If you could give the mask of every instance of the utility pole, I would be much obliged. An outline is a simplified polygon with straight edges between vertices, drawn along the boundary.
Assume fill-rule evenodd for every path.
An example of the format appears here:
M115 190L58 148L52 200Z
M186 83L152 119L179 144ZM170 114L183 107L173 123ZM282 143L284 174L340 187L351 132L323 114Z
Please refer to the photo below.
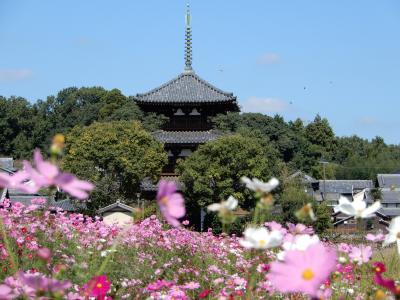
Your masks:
M323 169L323 178L324 182L323 186L324 184L323 191L323 200L325 200L326 188L326 164L328 164L328 161L327 161L322 157L319 162L321 165L322 163Z

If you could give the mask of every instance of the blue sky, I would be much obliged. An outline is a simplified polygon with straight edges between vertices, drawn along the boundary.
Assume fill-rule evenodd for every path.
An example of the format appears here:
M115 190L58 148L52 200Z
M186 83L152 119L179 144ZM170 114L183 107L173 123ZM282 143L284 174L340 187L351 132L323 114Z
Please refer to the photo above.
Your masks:
M299 117L308 122L318 113L328 118L338 136L358 134L366 139L378 135L384 137L387 142L399 144L400 59L400 1L352 0L321 1L313 0L269 0L233 1L191 0L193 36L193 68L200 76L224 90L233 92L238 98L243 110L283 115L287 120ZM0 95L6 96L15 95L22 96L34 102L69 86L102 86L108 89L117 88L127 95L133 95L153 88L179 74L184 68L184 16L187 2L183 0L110 1L90 0L43 0L39 1L0 0Z

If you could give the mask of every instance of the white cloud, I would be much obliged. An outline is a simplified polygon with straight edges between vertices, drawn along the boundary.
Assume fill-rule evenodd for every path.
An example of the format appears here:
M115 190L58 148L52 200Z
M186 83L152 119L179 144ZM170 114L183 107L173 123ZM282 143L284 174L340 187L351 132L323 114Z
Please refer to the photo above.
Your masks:
M266 98L250 97L248 100L243 103L243 107L242 111L245 112L250 112L271 113L280 113L288 110L289 108L289 103L283 100L274 98Z
M368 116L366 116L359 119L359 122L363 125L375 125L379 122L378 121L376 118Z
M32 71L29 69L0 69L0 81L18 81L30 78L32 75Z
M280 62L281 61L281 57L278 54L274 53L265 53L260 57L258 58L257 63L261 65L265 65L276 64Z

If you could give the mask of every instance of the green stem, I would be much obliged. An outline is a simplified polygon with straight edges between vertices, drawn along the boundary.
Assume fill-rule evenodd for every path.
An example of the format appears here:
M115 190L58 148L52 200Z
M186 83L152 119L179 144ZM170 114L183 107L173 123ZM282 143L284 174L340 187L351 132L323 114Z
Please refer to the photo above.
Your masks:
M3 220L0 216L0 228L2 235L7 252L10 257L12 264L12 269L14 274L17 272L18 268L18 261L16 256L12 249L10 242L7 235L3 221Z

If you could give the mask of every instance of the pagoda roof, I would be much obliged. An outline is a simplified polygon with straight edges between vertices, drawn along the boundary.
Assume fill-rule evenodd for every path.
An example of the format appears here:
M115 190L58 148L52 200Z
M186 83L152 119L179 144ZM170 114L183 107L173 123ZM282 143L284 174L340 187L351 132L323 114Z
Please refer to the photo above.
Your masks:
M160 183L153 183L151 179L149 178L144 178L141 183L140 187L142 191L153 192L158 190L158 184ZM183 186L182 187L182 183L179 180L178 176L167 176L161 175L160 180L170 181L175 183L177 187L178 191L181 191Z
M216 139L222 135L221 131L216 130L202 131L169 131L159 130L152 133L156 140L162 143L167 144L201 144Z
M155 104L186 103L196 104L197 103L232 103L236 104L236 98L233 94L221 90L217 88L197 75L194 71L190 70L191 71L185 71L175 78L160 86L145 93L136 95L136 102L139 103Z

